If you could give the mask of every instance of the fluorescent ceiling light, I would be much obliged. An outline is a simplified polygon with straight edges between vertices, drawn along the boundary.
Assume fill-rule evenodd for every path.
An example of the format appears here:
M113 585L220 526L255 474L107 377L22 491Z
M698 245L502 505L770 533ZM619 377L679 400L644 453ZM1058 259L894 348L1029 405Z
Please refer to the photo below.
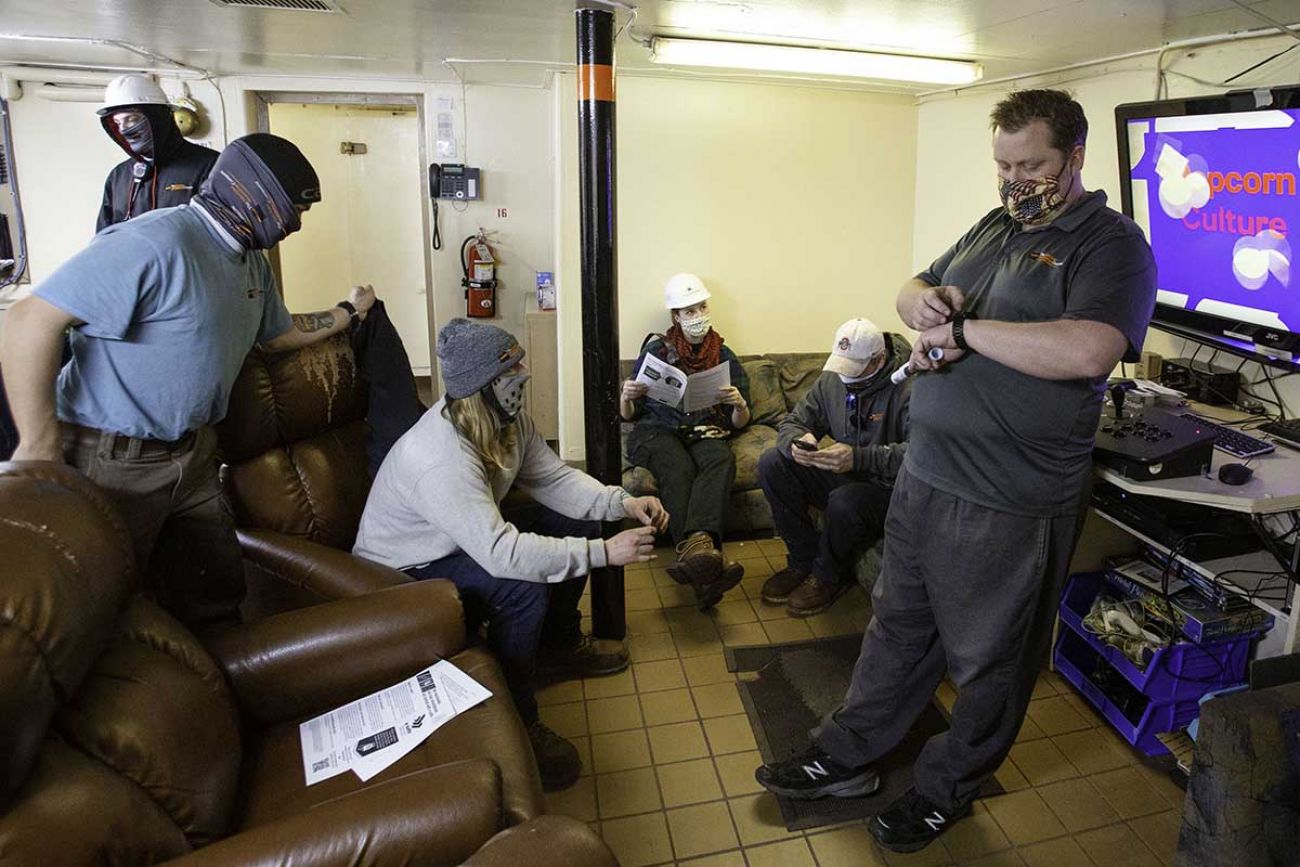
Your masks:
M957 85L970 83L982 77L982 67L976 62L857 51L714 40L653 37L650 59L657 64L730 68Z

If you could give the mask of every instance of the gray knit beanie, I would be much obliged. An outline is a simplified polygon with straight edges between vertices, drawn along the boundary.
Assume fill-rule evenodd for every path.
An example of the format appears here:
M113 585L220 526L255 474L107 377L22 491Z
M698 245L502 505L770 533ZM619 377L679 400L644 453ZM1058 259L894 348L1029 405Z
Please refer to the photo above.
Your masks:
M524 358L525 353L513 335L499 327L462 318L451 319L440 331L437 340L437 352L447 396L454 399L464 398L480 391Z

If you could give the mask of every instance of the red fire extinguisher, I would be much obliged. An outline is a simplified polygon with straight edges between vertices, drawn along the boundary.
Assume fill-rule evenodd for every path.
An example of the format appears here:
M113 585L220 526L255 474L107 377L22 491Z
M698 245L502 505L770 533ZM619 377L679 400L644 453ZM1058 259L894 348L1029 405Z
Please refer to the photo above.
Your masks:
M496 262L492 248L488 243L482 230L478 234L469 236L462 242L461 255L463 274L462 285L465 289L465 295L467 302L467 317L490 318L496 315L495 294L498 283L495 276Z

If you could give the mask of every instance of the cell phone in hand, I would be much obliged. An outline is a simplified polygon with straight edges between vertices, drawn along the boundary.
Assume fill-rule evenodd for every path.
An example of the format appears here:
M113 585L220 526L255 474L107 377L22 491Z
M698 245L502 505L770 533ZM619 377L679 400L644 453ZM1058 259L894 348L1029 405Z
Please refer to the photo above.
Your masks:
M792 446L804 451L814 451L818 450L818 445L801 439L797 439L792 442Z

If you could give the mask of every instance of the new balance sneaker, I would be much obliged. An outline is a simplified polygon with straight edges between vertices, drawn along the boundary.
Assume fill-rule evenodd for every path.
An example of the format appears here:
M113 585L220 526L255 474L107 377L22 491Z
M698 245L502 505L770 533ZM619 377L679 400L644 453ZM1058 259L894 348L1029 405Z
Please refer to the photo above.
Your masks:
M906 792L870 821L868 827L871 834L882 847L898 853L912 853L925 848L954 822L970 813L972 808L969 802L953 812L944 810L920 794L911 786Z
M840 764L815 745L786 761L762 765L755 771L755 778L760 785L777 795L799 800L809 800L827 797L861 797L875 792L881 783L878 774L869 767L851 767Z

